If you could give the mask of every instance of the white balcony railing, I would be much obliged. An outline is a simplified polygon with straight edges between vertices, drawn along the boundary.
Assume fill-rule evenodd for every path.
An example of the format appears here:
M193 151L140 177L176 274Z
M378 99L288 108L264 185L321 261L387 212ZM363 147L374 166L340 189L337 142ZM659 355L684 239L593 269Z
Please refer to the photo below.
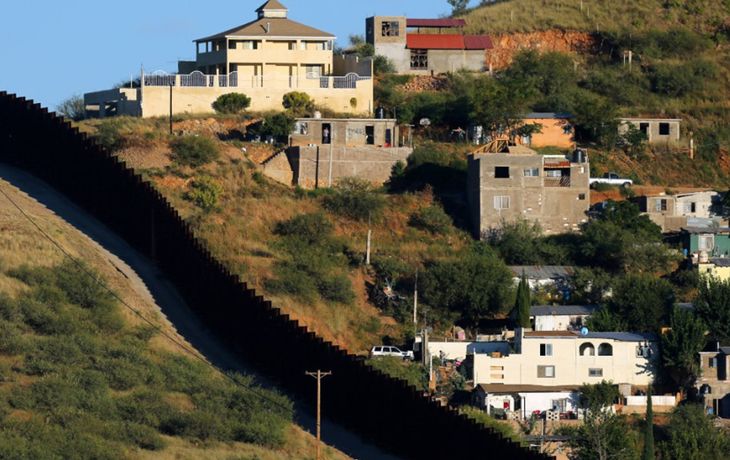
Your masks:
M300 78L296 76L251 76L244 78L239 78L238 72L233 72L229 74L213 75L206 75L199 71L195 71L190 74L169 74L159 71L154 73L143 76L144 86L157 87L161 86L168 87L222 87L255 88L330 89L356 89L359 81L370 80L372 77L363 77L351 72L344 76L324 76L307 73L305 78Z

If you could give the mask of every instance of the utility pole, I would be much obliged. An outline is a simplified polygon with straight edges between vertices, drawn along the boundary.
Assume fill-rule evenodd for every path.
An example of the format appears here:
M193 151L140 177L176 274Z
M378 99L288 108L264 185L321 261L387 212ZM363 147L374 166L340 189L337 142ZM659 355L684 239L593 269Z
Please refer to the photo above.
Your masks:
M169 134L172 135L173 133L173 90L174 82L170 80L169 91Z
M418 270L417 268L415 276L414 293L413 316L414 329L416 334L418 329L417 326L417 317L418 295Z
M332 374L332 372L323 372L319 369L315 372L305 372L305 374L314 378L317 380L317 391L316 424L316 434L317 438L316 451L316 460L320 460L321 456L321 381L323 378Z

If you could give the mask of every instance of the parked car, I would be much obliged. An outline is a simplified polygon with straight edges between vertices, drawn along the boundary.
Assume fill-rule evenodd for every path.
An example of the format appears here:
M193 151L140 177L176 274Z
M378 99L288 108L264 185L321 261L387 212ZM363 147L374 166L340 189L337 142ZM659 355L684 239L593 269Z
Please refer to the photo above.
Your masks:
M621 178L618 174L611 172L605 173L603 177L599 178L589 178L589 185L597 184L601 184L616 185L626 187L633 185L633 180L626 178Z
M414 360L414 355L413 351L403 351L398 348L394 346L375 346L371 349L370 356L372 357L391 356L395 357L399 357L404 359Z

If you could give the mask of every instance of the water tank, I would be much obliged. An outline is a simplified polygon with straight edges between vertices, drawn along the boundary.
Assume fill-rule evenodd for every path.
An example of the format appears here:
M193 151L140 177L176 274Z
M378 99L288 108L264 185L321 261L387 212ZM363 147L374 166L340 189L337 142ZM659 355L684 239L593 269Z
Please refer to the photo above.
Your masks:
M384 119L385 117L385 111L383 107L377 107L375 111L376 120L377 119Z
M573 153L573 162L576 163L585 163L587 160L587 151L586 149L578 148Z
M313 116L313 118L317 119L321 119L322 117L321 112L319 111L314 111Z

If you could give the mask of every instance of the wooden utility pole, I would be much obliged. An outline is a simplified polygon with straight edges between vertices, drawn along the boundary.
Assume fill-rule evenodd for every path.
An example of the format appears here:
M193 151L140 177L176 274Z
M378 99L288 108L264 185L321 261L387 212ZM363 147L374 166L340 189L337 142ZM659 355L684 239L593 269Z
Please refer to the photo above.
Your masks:
M418 268L415 273L414 294L413 313L413 317L414 329L416 335L418 331L417 320L418 296Z
M371 241L372 234L371 223L371 215L369 212L368 219L368 230L367 234L366 251L366 266L370 266Z
M321 456L321 381L323 378L332 374L332 372L324 372L320 370L315 371L317 372L305 372L305 374L311 376L317 380L316 425L316 434L317 438L316 451L316 460L320 460Z

